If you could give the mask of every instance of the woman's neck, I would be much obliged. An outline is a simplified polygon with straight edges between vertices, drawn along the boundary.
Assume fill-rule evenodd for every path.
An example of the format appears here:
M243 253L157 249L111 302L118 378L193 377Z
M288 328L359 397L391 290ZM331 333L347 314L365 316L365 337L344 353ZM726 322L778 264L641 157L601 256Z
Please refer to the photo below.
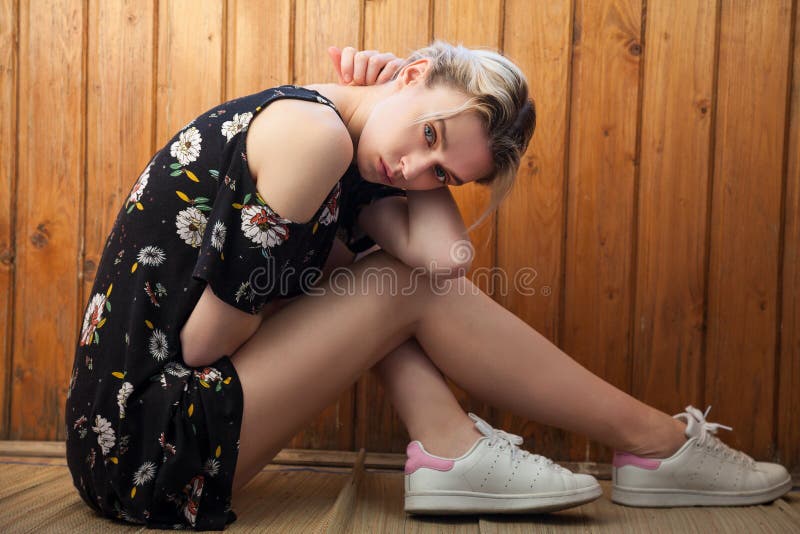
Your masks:
M319 92L323 96L331 100L343 118L353 143L354 149L354 155L357 151L359 139L364 126L376 103L388 96L399 89L399 83L395 81L373 86L346 86L332 83L318 84L307 84L302 87Z

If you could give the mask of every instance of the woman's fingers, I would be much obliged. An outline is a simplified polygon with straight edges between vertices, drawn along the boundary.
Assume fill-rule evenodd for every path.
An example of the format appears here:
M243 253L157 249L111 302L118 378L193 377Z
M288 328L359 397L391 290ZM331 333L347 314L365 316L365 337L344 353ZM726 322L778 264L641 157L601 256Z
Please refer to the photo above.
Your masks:
M391 75L387 76L384 75L394 60L397 60L396 56L390 53L385 53L381 54L376 52L374 55L370 56L365 77L365 85L373 85L385 82L391 77Z
M339 48L331 45L328 49L329 57L330 55L335 70L339 80L339 84L344 84L346 83L343 78L341 70L341 66L342 52Z
M347 46L342 49L340 67L343 79L346 84L353 81L354 67L354 59L357 52L355 48Z
M354 47L346 47L340 50L332 45L328 50L341 84L360 85L373 85L388 82L394 74L401 66L403 61L390 53L381 53L376 50L357 51Z
M376 50L366 50L356 52L353 70L353 81L355 85L372 85L377 77L377 72L375 72L375 58L378 57L379 52ZM372 65L373 75L370 82L369 77L370 73L369 71L370 65Z
M392 60L387 63L382 69L375 83L378 84L384 83L389 81L395 73L401 68L404 61L402 58L395 58L392 54Z

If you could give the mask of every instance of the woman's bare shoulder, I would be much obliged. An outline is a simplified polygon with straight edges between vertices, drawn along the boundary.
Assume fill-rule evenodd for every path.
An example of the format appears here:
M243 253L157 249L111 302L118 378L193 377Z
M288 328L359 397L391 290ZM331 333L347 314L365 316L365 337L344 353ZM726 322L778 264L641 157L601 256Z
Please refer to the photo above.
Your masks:
M257 189L269 206L281 216L295 222L307 222L316 212L337 180L343 175L353 158L354 148L346 127L334 110L326 105L297 99L283 99L272 102L252 120L247 132L246 147L250 172L256 182Z

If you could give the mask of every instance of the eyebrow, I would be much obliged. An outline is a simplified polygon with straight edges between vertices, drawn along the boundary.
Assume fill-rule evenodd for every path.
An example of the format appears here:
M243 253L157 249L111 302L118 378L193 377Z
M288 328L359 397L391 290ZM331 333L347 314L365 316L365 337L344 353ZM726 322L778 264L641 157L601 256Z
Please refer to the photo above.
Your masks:
M446 142L446 128L444 120L440 119L435 122L439 122L441 133L441 142L443 150L446 150L447 145ZM463 180L457 177L451 170L446 171L450 174L454 181L455 181L460 185L464 184Z

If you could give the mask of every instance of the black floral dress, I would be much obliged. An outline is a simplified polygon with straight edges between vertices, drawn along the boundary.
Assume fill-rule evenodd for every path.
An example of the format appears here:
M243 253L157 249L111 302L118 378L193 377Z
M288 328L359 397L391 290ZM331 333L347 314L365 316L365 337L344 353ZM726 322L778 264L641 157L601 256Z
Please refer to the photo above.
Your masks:
M341 238L352 252L362 252L375 243L355 225L359 209L373 200L388 195L404 195L405 191L364 181L353 164L341 177L311 220L305 223L292 222L273 211L259 194L246 163L245 136L251 119L272 101L283 98L303 99L337 108L318 92L293 85L284 85L221 104L192 120L157 152L134 183L106 241L79 335L65 409L68 465L81 498L103 516L158 528L186 528L221 530L237 517L231 509L231 488L238 452L244 394L229 355L221 354L213 364L203 368L188 367L183 360L179 334L208 282L216 296L237 309L256 315L271 299L296 297L318 279L335 237Z

